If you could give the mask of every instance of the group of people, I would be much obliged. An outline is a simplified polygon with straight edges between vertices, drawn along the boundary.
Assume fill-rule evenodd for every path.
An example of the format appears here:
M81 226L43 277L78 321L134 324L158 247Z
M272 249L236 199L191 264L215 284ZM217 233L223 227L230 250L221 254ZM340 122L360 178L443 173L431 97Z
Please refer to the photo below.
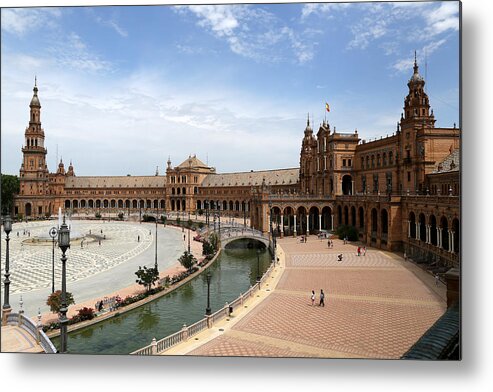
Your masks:
M303 235L302 237L301 235L300 242L302 243L306 243L307 241L307 236Z
M360 255L366 256L366 246L360 247L358 245L357 252L357 256L362 256Z
M319 301L319 306L320 306L324 307L325 303L324 304L325 299L325 295L323 289L320 290ZM314 306L315 304L316 299L316 295L314 290L312 290L311 295L311 305Z
M95 305L95 309L97 312L101 312L105 307L106 306L107 307L109 311L113 311L122 300L120 296L116 295L117 296L109 297L104 297L104 299L97 301Z
M328 248L333 248L333 241L329 239L328 242Z

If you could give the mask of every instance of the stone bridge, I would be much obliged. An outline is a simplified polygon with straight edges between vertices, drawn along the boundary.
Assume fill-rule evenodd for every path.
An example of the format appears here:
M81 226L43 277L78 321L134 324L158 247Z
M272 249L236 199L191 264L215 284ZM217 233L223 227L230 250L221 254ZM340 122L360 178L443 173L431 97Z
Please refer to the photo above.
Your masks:
M244 239L256 240L264 244L268 248L270 247L269 238L263 235L260 231L248 228L237 228L233 227L229 228L221 229L221 233L220 237L221 241L221 247L224 248L229 244L237 240Z

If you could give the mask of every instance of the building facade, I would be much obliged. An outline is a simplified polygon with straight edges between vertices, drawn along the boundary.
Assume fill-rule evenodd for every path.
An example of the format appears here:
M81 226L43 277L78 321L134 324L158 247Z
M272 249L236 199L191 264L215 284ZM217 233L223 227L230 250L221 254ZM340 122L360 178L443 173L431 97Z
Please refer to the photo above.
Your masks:
M30 120L25 132L25 143L20 173L20 193L15 199L15 214L28 219L53 215L59 208L80 214L131 214L190 213L218 210L225 216L249 219L252 227L281 236L309 235L332 230L343 224L356 227L363 243L390 251L403 250L410 255L455 266L459 266L460 190L460 130L455 125L450 128L436 128L434 114L424 87L425 83L415 59L413 73L407 84L408 90L401 115L394 134L371 141L361 140L357 132L339 132L324 119L315 135L308 117L301 145L299 168L220 174L193 155L174 168L168 158L166 175L145 176L77 177L71 162L67 172L61 160L56 173L49 173L46 163L45 133L41 126L41 107L36 84L30 106Z

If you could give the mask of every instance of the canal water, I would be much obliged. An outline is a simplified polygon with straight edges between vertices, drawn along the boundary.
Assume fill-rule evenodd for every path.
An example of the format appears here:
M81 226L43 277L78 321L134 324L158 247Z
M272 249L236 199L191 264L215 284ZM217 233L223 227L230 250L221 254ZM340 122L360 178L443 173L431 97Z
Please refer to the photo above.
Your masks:
M127 354L149 344L154 337L158 340L180 330L184 324L191 325L204 317L207 300L207 286L205 272L191 281L170 293L150 303L123 314L80 330L69 333L68 340L68 353L81 354ZM242 240L234 241L235 248L223 250L217 261L208 269L212 276L210 287L210 298L212 313L223 307L226 302L230 302L249 289L250 285L255 284L258 272L257 249L246 246L252 242ZM269 267L270 255L266 248L260 251L259 260L261 275ZM54 338L53 343L59 349L59 338Z

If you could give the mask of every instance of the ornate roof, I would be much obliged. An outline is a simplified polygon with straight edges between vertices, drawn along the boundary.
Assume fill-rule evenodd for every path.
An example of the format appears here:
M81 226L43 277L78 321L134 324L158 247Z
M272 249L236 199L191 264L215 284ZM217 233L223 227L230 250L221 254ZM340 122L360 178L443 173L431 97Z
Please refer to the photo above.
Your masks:
M435 170L431 172L433 173L441 173L448 172L459 171L460 165L460 151L461 150L457 149L453 151L444 159L444 160L437 164Z
M180 168L190 168L188 167L197 168L208 168L208 166L201 161L194 155L195 156L189 156L189 158L187 159L178 166Z
M237 172L238 173L210 174L205 178L201 186L204 187L239 186L260 186L265 178L265 185L286 185L295 184L298 182L299 174L299 168L292 168L290 169L269 170L263 171Z
M166 183L166 176L102 176L94 177L76 176L74 177L67 177L65 185L66 188L164 188Z

